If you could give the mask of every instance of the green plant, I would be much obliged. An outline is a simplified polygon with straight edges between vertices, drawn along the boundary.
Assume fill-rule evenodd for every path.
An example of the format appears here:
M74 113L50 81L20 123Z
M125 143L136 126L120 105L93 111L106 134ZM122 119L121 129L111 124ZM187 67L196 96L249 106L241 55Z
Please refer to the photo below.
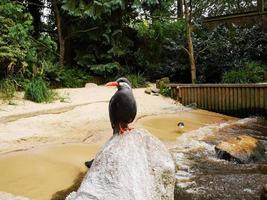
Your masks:
M254 62L247 62L249 63L245 63L243 67L238 69L234 69L230 71L224 73L223 78L223 82L226 83L255 83L262 82L263 80L263 76L262 78L261 73L263 73L263 67L258 64Z
M0 82L0 99L2 99L4 101L9 101L7 102L11 103L11 101L15 96L16 89L16 85L14 81L15 80L9 79L5 79Z
M25 86L25 99L27 99L38 103L45 102L51 102L56 99L57 95L57 93L48 88L48 85L42 77L34 77L33 79L28 82Z
M167 86L162 86L160 89L160 94L164 95L162 96L171 97L172 95L171 88Z
M242 76L247 76L241 71L246 71L244 64L249 61L256 61L260 63L267 64L267 33L263 32L260 28L256 26L247 28L245 27L220 25L213 29L209 29L202 26L195 29L193 36L194 47L198 73L198 81L200 82L217 83L222 81L225 72L232 71L236 71L231 76L237 76L237 79ZM248 82L243 78L239 81L234 79L234 82Z
M91 78L91 76L87 73L78 69L72 69L68 68L70 69L65 69L61 71L61 73L59 77L60 82L61 82L63 87L74 88L84 87L85 83L87 83Z
M143 76L139 74L133 74L129 75L126 75L126 77L131 83L132 84L132 88L137 88L146 87L147 85L146 79Z
M120 67L119 63L108 63L106 64L102 64L92 65L91 64L90 69L93 73L97 75L104 76L106 78L114 76L118 73Z
M30 37L30 33L32 29L32 18L30 14L25 12L25 7L18 3L11 1L7 0L3 0L0 4L0 58L0 66L1 70L0 74L4 77L18 73L23 73L27 70L30 63L36 61L36 48L34 47Z

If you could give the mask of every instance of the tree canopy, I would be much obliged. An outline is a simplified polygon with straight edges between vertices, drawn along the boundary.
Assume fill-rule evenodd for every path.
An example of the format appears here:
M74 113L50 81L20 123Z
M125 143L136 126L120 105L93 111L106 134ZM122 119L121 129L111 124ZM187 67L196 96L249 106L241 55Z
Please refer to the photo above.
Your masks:
M94 0L90 1L84 0L27 0L22 2L14 0L2 0L0 4L0 53L1 79L12 77L17 80L28 79L37 76L41 76L55 86L81 87L84 82L96 79L101 82L115 77L132 74L140 75L151 81L164 76L169 76L173 82L191 82L190 65L188 54L189 43L186 34L186 24L183 1L179 0L174 1L168 0ZM258 0L216 0L212 1L204 0L199 1L187 0L185 4L188 8L192 18L191 24L192 28L191 34L196 70L196 81L201 83L210 82L219 82L225 80L223 76L227 71L245 69L246 63L257 63L264 71L267 61L266 48L267 38L266 34L257 24L240 26L234 25L221 25L211 28L202 23L204 17L238 13L258 10Z

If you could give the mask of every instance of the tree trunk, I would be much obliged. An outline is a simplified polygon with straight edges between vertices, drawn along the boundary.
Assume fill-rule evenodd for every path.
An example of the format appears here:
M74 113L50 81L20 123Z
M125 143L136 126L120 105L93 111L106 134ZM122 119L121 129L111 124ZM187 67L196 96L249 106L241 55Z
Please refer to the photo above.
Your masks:
M177 19L179 19L183 18L183 0L177 0Z
M33 18L33 26L34 30L33 35L36 40L39 36L41 31L42 22L41 24L41 10L43 5L44 5L43 1L39 0L28 0L28 7L27 5L28 10L32 16Z
M258 11L260 12L264 12L264 0L257 0Z
M59 63L62 67L64 65L65 61L65 40L63 36L62 25L62 19L58 5L58 1L56 0L52 0L52 4L55 16L56 25L58 34L59 50Z
M186 34L188 46L188 52L189 58L191 69L191 76L192 84L195 84L196 82L196 67L195 63L194 52L192 38L192 20L191 11L189 12L188 6L185 0L184 2L185 15L186 27Z

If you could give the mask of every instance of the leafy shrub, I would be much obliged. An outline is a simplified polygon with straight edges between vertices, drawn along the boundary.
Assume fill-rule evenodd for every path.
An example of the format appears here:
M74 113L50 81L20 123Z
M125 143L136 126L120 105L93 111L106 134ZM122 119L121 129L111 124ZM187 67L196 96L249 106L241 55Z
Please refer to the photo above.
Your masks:
M52 63L51 61L47 61L43 60L41 64L42 68L42 73L40 73L46 80L50 82L50 84L54 87L60 87L75 88L84 87L85 83L87 83L91 78L91 76L87 73L75 67L71 68L72 67L63 67L57 64Z
M108 63L106 64L91 65L90 67L90 69L94 74L98 75L103 76L106 78L110 77L114 77L118 72L120 67L119 63Z
M6 0L2 0L0 3L0 14L1 12L0 21L0 61L1 73L2 77L6 77L15 73L20 72L25 72L31 61L36 61L36 50L33 46L29 36L32 29L32 18L30 14L25 12L25 7L18 3L12 1Z
M139 74L135 75L137 74L133 74L129 75L126 75L126 78L131 82L132 86L132 88L138 88L145 87L147 86L146 79L141 75Z
M171 97L172 94L171 89L171 88L167 86L164 86L160 88L160 94L162 94L162 95L167 97Z
M48 88L48 84L45 82L43 78L39 77L34 77L33 79L28 82L25 86L25 99L27 99L38 103L45 102L51 102L56 99L56 94L55 92Z
M61 82L63 87L74 88L84 87L85 83L87 83L91 78L91 76L87 73L78 69L69 69L71 68L67 69L62 70L62 71L59 78Z
M137 51L134 54L136 63L132 64L140 70L137 72L145 73L146 76L152 79L156 79L167 76L173 79L178 79L182 81L190 80L190 70L188 74L187 72L189 68L188 61L188 57L186 53L182 47L186 43L185 34L185 28L183 20L175 22L165 21L155 21L151 24L145 21L135 24L134 27L137 30L138 34L137 33L139 43Z
M56 42L46 33L41 33L39 38L33 38L31 34L33 29L33 25L32 24L33 20L31 15L23 5L19 1L1 0L0 3L0 68L0 77L17 76L19 75L25 78L29 78L40 73L41 69L40 68L41 63L44 59L53 61L55 60Z
M262 71L263 73L263 68L258 64L254 62L250 62L245 64L244 67L238 69L234 69L224 73L223 78L223 82L226 83L257 83L263 81L263 77L261 75Z
M10 102L15 96L16 89L16 85L14 81L15 80L9 79L5 79L0 82L0 99L4 100L2 101L6 101Z
M251 61L255 61L267 64L267 33L262 32L258 27L244 28L246 27L220 25L215 28L211 30L204 27L200 27L194 32L193 36L193 40L196 60L198 73L198 80L200 83L207 82L212 83L217 82L217 83L222 81L224 72L232 70L239 72L243 67L245 62ZM234 81L238 83L238 80ZM242 76L242 73L239 75Z

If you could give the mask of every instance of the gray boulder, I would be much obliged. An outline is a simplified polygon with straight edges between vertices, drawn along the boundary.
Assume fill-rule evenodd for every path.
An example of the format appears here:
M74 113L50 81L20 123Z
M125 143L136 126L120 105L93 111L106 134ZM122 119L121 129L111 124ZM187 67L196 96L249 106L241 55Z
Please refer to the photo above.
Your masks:
M80 187L77 192L72 192L65 200L149 200L170 200L174 199L175 171L174 163L169 152L163 144L159 140L143 129L135 129L122 135L115 135L108 141L97 155L90 169L82 182Z

